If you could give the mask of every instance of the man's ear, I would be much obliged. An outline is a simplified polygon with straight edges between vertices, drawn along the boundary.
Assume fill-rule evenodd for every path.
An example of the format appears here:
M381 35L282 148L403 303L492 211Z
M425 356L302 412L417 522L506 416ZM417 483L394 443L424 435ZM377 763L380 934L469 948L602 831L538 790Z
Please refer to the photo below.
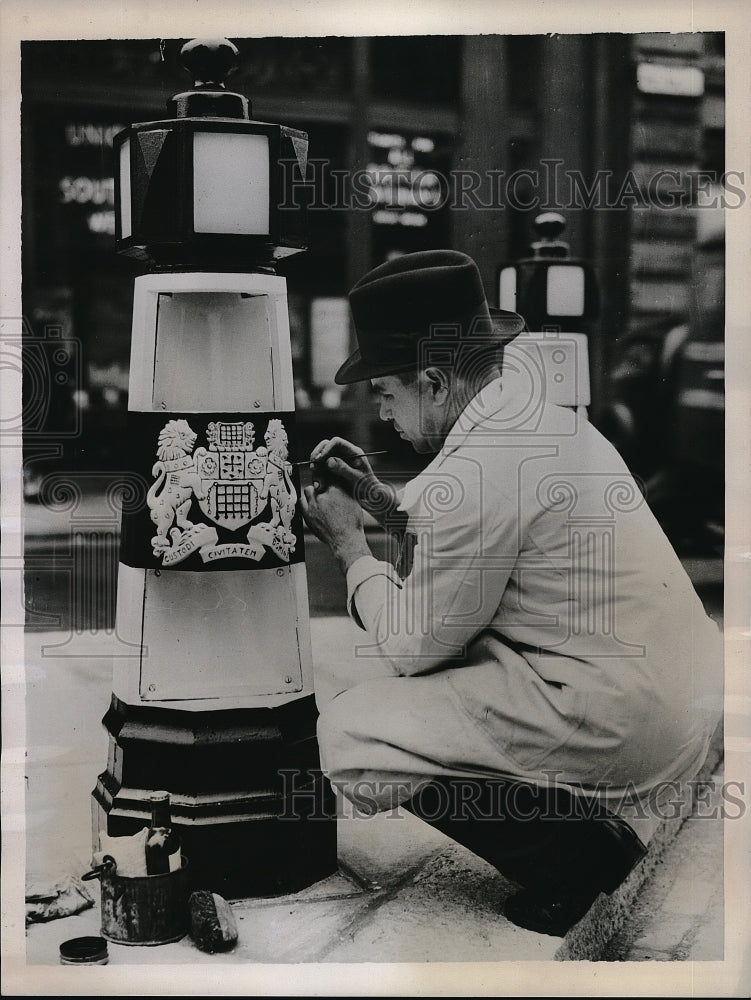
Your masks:
M433 367L428 367L424 372L428 387L436 403L444 403L448 397L450 386L450 377L448 373L441 368Z

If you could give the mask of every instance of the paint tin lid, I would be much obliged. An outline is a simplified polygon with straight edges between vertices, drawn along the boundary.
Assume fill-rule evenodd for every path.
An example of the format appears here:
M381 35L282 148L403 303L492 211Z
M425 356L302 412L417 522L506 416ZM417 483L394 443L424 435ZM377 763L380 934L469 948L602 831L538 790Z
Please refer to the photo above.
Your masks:
M60 945L60 963L65 964L106 964L108 960L108 949L106 940L102 937L92 936L84 936L67 940Z

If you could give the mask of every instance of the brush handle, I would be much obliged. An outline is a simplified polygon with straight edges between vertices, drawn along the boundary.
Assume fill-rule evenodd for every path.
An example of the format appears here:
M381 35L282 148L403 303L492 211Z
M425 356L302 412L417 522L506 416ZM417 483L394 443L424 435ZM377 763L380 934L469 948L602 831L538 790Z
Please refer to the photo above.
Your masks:
M386 454L388 450L378 450L352 457L357 458L369 457ZM292 464L296 467L310 464L310 459L305 461L297 462Z

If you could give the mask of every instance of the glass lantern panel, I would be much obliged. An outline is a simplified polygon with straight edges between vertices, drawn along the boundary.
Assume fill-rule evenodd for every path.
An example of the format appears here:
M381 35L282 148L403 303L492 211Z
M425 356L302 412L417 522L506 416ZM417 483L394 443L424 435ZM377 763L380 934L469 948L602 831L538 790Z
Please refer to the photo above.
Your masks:
M131 185L130 162L130 139L126 139L121 145L119 153L120 181L120 216L121 234L123 239L130 237L132 232L131 213Z
M516 303L517 297L517 276L515 267L506 267L501 270L499 285L499 307L506 310L515 311L517 307Z
M546 310L549 316L583 316L585 303L585 276L583 268L573 265L550 265L547 270L547 305Z
M193 139L194 196L194 229L196 233L239 235L267 235L269 230L270 173L268 137L263 135L216 132L196 132Z

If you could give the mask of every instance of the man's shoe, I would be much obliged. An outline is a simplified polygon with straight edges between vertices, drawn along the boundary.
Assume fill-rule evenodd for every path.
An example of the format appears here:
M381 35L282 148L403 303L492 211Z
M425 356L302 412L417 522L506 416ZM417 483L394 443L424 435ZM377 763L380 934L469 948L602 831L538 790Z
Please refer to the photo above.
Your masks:
M626 878L647 852L646 847L630 827L621 818L609 816L597 820L592 829L596 836L596 840L577 844L579 851L586 849L593 852L588 868L586 888L552 884L548 887L524 888L507 899L504 909L505 916L514 924L539 933L562 936L585 915L601 892L611 895ZM584 870L584 857L579 857L577 868Z
M610 895L626 878L647 853L647 849L638 836L628 824L618 817L610 816L597 820L597 827L602 841L601 854L602 862L601 889Z
M529 889L522 889L507 899L504 908L504 915L513 924L539 933L563 937L571 927L584 917L599 895L598 891L590 891L578 894L570 893L559 896L551 896Z

